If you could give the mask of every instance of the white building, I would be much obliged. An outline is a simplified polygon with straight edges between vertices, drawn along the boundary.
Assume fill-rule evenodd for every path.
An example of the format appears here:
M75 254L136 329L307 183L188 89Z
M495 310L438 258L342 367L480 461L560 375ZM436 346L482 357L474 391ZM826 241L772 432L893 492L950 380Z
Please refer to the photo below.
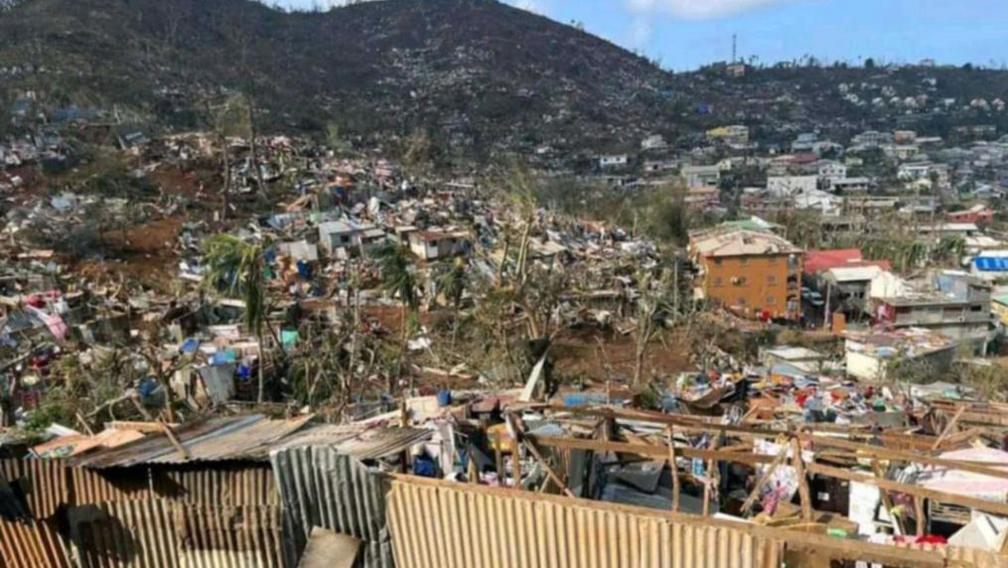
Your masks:
M718 186L720 182L721 170L718 165L713 165L709 166L686 166L682 168L681 175L686 181L687 187Z
M832 160L822 160L817 165L818 177L825 182L827 186L831 185L833 180L843 179L847 177L848 169L846 165L840 162Z
M627 166L629 162L629 157L625 154L621 154L617 155L602 155L598 157L598 163L601 168L614 168Z
M328 256L351 255L357 252L365 252L381 244L385 239L385 232L373 225L364 225L348 221L331 221L319 225L319 246Z
M654 134L643 139L641 143L641 149L644 151L666 149L667 144L662 135Z
M813 192L818 189L818 176L814 175L808 176L774 176L768 177L767 184L767 191L770 196L777 197L784 197Z

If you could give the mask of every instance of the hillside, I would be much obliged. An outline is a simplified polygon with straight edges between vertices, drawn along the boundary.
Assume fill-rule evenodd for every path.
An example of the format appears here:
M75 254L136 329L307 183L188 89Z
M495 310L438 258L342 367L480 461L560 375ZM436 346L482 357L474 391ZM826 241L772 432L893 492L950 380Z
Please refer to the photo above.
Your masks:
M742 77L733 77L717 66L674 75L615 45L574 28L492 0L389 0L357 4L323 13L282 13L250 0L22 0L0 16L0 110L33 92L37 106L28 115L101 116L120 122L180 130L206 126L206 106L235 91L251 95L260 111L261 131L325 134L332 127L359 147L393 148L417 130L427 131L443 154L485 158L516 151L528 156L545 145L562 155L632 148L648 133L658 133L688 149L707 126L739 122L753 126L757 137L787 141L789 133L814 129L841 139L861 129L907 127L944 136L954 124L995 123L1004 129L1006 117L964 107L971 99L1003 97L1008 90L1007 72L940 67L874 69L801 65L751 69ZM870 101L911 97L924 102L911 109ZM956 101L950 106L938 104L949 97Z
M542 144L605 145L621 137L665 126L655 117L671 115L656 107L669 76L643 59L582 31L490 0L392 0L354 5L324 13L281 13L249 0L28 0L0 16L0 66L31 66L7 85L9 91L38 90L43 99L58 105L109 108L114 106L142 121L155 120L183 128L196 124L204 101L223 87L252 93L273 128L322 131L332 121L343 132L383 140L422 128L460 148L501 149Z

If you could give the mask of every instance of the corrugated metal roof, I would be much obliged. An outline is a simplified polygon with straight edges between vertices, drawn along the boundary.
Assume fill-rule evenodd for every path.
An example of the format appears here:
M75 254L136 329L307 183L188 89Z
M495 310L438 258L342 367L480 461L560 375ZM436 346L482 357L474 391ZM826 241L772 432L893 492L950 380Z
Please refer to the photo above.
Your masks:
M206 461L249 460L265 460L269 451L273 445L301 428L310 420L310 416L286 420L271 420L262 415L255 414L233 417L213 418L181 427L173 433L190 456L183 456L166 435L151 435L130 444L77 457L70 461L73 465L98 469L112 467L127 467L145 464L177 464Z
M339 453L363 460L375 459L404 451L415 445L429 440L432 435L432 430L421 428L402 428L396 427L374 428L363 428L358 425L340 425L323 424L306 428L276 444L274 450L310 446L321 446L335 448Z
M364 540L363 567L368 568L390 568L394 567L385 514L385 483L382 477L354 459L330 447L306 446L275 451L270 457L284 509L285 545L285 558L290 566L296 565L313 527L320 527Z

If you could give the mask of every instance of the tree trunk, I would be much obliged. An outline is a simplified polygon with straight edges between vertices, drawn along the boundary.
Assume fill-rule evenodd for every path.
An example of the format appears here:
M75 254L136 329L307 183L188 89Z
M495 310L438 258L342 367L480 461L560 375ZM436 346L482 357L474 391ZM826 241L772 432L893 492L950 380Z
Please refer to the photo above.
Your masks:
M263 336L261 326L257 331L257 338L259 345L258 376L258 391L257 402L261 405L264 401L264 375L265 353L265 347L263 344Z
M255 105L253 97L248 96L248 112L250 135L250 150L252 165L259 192L265 192L265 182L260 168L258 162L258 156L256 139L257 135Z
M227 217L229 206L229 196L231 189L231 165L230 152L228 142L226 136L221 136L220 140L222 147L223 170L224 184L222 190L223 205L220 220L223 223Z
M397 378L401 377L403 370L408 347L408 339L409 335L408 328L408 306L404 303L402 307L401 324L401 333L400 354L397 366ZM409 385L409 390L412 391L414 387L414 380L411 374Z

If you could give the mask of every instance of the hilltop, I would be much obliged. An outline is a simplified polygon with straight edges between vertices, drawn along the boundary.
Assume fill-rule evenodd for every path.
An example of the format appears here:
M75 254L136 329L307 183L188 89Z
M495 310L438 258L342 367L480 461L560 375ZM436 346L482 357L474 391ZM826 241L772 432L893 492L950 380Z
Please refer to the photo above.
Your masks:
M48 115L69 107L77 114L100 110L113 121L166 130L186 130L206 127L206 106L232 93L250 94L260 112L261 131L309 133L321 138L332 132L360 147L400 150L406 138L421 130L429 135L442 155L487 158L514 152L529 155L545 147L558 156L629 149L651 132L689 148L693 136L714 125L741 122L770 135L805 130L822 130L841 137L865 128L911 127L943 135L953 124L1004 121L960 108L978 96L993 100L1008 90L1008 72L953 68L856 68L803 65L748 69L744 76L733 76L717 65L689 73L670 74L646 59L578 29L492 0L388 0L355 4L327 12L283 13L251 0L23 0L0 12L0 109L31 93L39 110ZM873 106L871 100L925 96L929 101L914 109ZM939 101L952 98L956 103L933 112ZM861 96L859 105L850 101L851 92Z
M0 16L0 66L27 65L33 70L9 85L21 91L32 89L54 104L111 108L142 121L157 121L180 129L197 125L204 100L226 89L252 93L270 128L323 132L332 122L343 132L376 140L407 135L420 127L461 148L504 149L537 143L606 144L627 134L661 127L660 95L670 76L647 61L597 37L501 3L485 0L392 0L354 5L324 13L283 13L249 0L28 0Z

